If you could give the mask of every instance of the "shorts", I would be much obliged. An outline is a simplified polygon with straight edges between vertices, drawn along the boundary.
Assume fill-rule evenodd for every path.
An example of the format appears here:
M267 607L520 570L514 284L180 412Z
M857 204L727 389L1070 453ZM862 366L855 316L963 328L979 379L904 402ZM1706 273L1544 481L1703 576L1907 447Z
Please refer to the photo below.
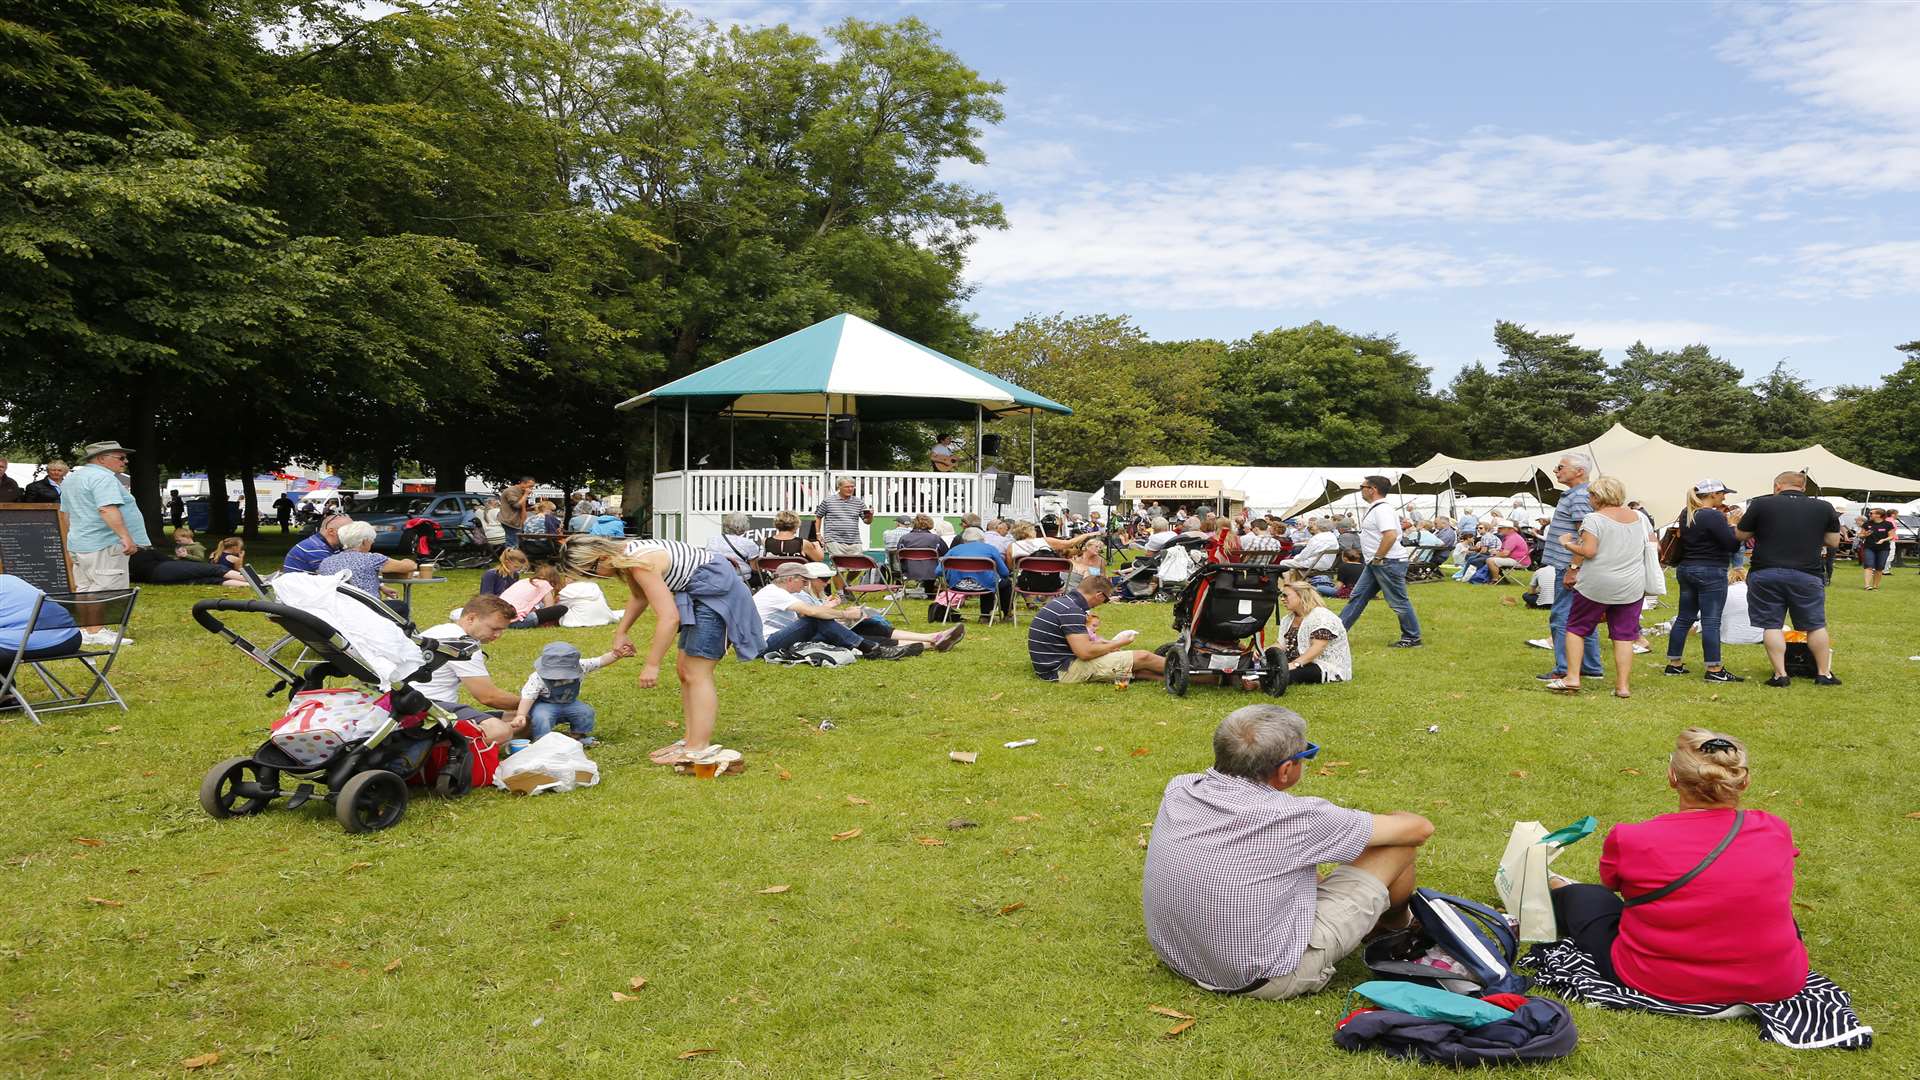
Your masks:
M1885 571L1889 564L1890 548L1884 546L1878 547L1862 546L1859 553L1859 561L1863 570Z
M1573 593L1566 625L1566 632L1584 638L1590 638L1603 620L1607 625L1610 639L1616 642L1637 640L1640 636L1643 601L1638 599L1618 604L1602 604L1588 598L1576 589Z
M728 644L726 622L719 612L702 600L696 598L692 604L695 619L691 625L682 625L679 634L679 649L686 656L717 661L724 658Z
M824 551L829 557L836 556L862 556L866 554L866 549L858 543L849 543L827 542L823 544Z
M129 557L116 545L96 551L71 553L75 591L83 593L125 589L130 588Z
M1057 681L1062 684L1075 684L1099 682L1115 682L1124 677L1130 678L1133 670L1133 657L1131 649L1121 649L1090 660L1073 659L1059 674Z
M1803 632L1825 628L1824 596L1825 585L1819 576L1799 570L1777 566L1750 572L1748 579L1749 622L1753 627L1763 630L1783 630L1785 618L1790 615L1795 629Z
M1339 962L1357 949L1389 907L1387 885L1369 873L1349 866L1340 866L1317 884L1314 919L1307 947L1293 973L1270 977L1246 994L1250 997L1265 1000L1281 1000L1323 990L1332 979Z

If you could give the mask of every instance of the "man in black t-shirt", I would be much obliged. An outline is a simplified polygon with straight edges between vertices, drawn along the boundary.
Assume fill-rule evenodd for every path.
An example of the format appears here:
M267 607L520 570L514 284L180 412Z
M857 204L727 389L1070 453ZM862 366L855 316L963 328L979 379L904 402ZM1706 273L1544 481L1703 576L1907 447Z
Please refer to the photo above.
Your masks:
M1824 610L1823 549L1839 545L1840 521L1831 504L1805 495L1806 475L1788 471L1776 476L1772 495L1753 499L1738 523L1737 534L1741 540L1753 539L1754 546L1748 579L1750 623L1761 630L1774 675L1766 683L1777 688L1791 685L1785 666L1784 621L1789 614L1796 629L1806 632L1817 671L1816 685L1840 685L1831 672L1831 651Z

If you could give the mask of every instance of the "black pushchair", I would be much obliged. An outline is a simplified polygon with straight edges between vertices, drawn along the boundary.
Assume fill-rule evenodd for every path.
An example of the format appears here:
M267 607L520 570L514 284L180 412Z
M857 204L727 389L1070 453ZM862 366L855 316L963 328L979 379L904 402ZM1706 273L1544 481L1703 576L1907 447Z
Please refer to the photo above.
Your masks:
M1265 627L1277 608L1281 567L1264 563L1205 563L1198 567L1175 601L1173 628L1179 633L1175 641L1158 649L1165 661L1165 686L1170 695L1183 696L1195 680L1245 687L1251 682L1275 697L1286 693L1287 667L1283 650L1265 645Z
M1209 537L1198 535L1181 535L1168 542L1160 551L1136 557L1125 567L1113 575L1115 587L1114 599L1118 601L1147 601L1168 599L1170 590L1159 580L1159 569L1169 550L1177 547L1183 549L1195 564L1204 563L1209 542ZM1181 587L1191 584L1194 578L1190 577Z
M408 778L417 777L443 796L461 796L473 787L476 761L485 745L477 727L429 701L410 681L427 677L445 662L470 657L479 647L473 640L418 637L409 625L378 600L344 585L338 591L398 626L421 649L419 669L392 681L391 691L378 692L379 677L343 634L313 614L278 602L213 599L196 602L192 617L205 629L224 638L278 678L289 691L289 705L270 738L251 754L222 761L207 773L199 791L202 808L217 819L258 814L282 797L290 810L316 798L333 803L337 819L348 833L379 831L400 822L409 801ZM305 649L292 666L276 658L277 648L260 648L223 624L220 613L261 615ZM355 709L351 727L288 731L310 718L301 710ZM352 679L367 690L327 689L328 678Z

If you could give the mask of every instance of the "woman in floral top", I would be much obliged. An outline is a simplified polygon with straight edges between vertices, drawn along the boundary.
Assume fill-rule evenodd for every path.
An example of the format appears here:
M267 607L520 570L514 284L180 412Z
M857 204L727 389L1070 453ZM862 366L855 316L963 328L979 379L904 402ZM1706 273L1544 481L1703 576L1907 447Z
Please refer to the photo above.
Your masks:
M1279 621L1278 632L1288 663L1290 684L1298 684L1352 681L1352 661L1346 630L1337 615L1325 606L1320 595L1311 583L1291 572L1282 583L1282 598L1287 611Z

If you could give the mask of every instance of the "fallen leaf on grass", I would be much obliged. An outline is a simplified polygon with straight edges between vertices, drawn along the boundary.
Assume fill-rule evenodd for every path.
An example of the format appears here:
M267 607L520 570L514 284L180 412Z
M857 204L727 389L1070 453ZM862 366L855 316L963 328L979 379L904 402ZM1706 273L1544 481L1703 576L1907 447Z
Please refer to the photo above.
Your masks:
M1791 902L1793 907L1802 909L1810 913L1818 910L1814 905L1796 900Z
M1920 811L1908 812L1905 816L1908 819L1920 820Z
M1000 908L998 914L1002 916L1008 915L1023 909L1027 906L1024 902L1014 902Z
M181 1067L188 1070L195 1070L209 1067L216 1064L222 1059L218 1051L204 1054L184 1059L180 1062Z
M346 960L334 960L328 962L328 965L339 970L350 970L352 966L351 962Z
M1024 823L1034 819L1032 818L1038 815L1016 815L1011 818L1012 821L1016 823Z
M1640 770L1631 767L1618 770L1625 775L1637 776L1641 775Z
M123 901L89 896L86 901L101 906L117 908L126 906Z
M548 924L549 931L557 931L570 923L575 913L569 912L552 920Z
M1177 1037L1184 1033L1195 1025L1197 1021L1194 1019L1187 1019L1179 1023L1168 1029L1165 1033L1165 1037L1172 1038Z
M835 842L842 841L855 838L861 835L863 830L860 828L853 828L833 835L830 839Z
M685 1051L676 1056L678 1060L688 1060L700 1056L716 1053L719 1051L714 1048L699 1048Z
M73 841L84 846L96 848L104 846L104 841L99 839L86 837L74 837Z
M1323 776L1332 776L1336 775L1335 771L1332 767L1323 766L1316 771L1316 775Z
M403 960L400 958L395 958L382 967L382 971L389 974L395 972L402 966Z
M629 980L630 989L637 991L642 989L649 983L645 977L635 976Z
M847 802L852 805L871 805L870 800L853 795L847 795Z
M105 733L109 733L109 734L118 732L123 729L121 725L113 725L104 729Z
M352 873L362 869L371 868L373 864L371 862L362 861L352 863L346 868L345 873Z
M1194 1020L1195 1016L1171 1008L1156 1005L1148 1007L1150 1012L1176 1020Z
M791 773L776 762L775 767L777 770L777 779L783 781L791 780Z
M777 884L758 890L758 894L767 895L781 894L790 891L791 886L786 884Z
M989 702L1000 700L1004 695L1004 691L1002 692L996 692L988 698Z
M1511 777L1523 779L1528 778L1530 774L1524 770L1511 770L1508 775Z
M619 991L611 991L611 1000L617 1003L636 1001L640 999L636 997Z
M1148 840L1145 834L1137 834L1136 841L1138 847L1144 849L1148 847Z
M1134 749L1130 752L1130 756L1135 757L1147 756L1150 752L1149 748L1142 746Z
M915 837L917 843L923 846L936 847L946 845L946 841L937 837L927 836Z
M977 752L965 751L951 751L948 756L952 761L963 764L976 764L978 755Z

